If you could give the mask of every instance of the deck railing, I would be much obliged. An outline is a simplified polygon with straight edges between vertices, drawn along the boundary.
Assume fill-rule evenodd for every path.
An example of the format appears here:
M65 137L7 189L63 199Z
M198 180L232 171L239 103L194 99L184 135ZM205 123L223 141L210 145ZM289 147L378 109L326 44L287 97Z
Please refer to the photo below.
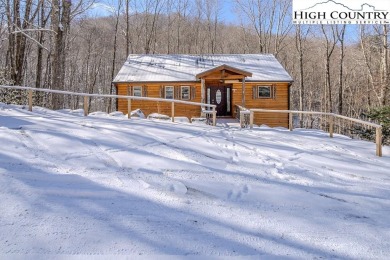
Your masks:
M240 106L241 105L236 105L236 117L239 121L240 123L240 127L243 128L249 127L250 119L250 111L244 107Z
M378 124L344 116L332 113L316 112L304 111L282 110L253 109L250 109L250 128L253 128L254 118L256 112L267 113L284 113L288 114L289 118L289 130L292 131L294 127L293 124L293 115L296 114L305 115L303 114L310 115L316 115L325 116L325 120L328 126L329 132L330 137L333 138L335 122L335 120L346 120L347 122L351 122L356 123L374 128L375 128L376 155L380 157L382 156L382 126Z
M84 97L83 107L84 111L84 116L87 116L88 114L89 97L106 98L117 98L127 99L128 103L127 102L128 118L130 119L132 110L131 101L134 100L152 101L159 102L164 102L171 103L171 119L174 123L175 111L175 103L189 105L200 106L204 112L212 117L211 123L214 127L216 124L216 105L201 103L170 99L143 97L130 96L120 95L96 94L81 93L48 89L40 88L35 88L19 86L4 86L0 85L0 88L17 89L22 90L26 90L28 93L28 107L29 111L32 111L33 103L33 91L41 92L59 94L67 95L80 96ZM207 107L209 109L203 109Z

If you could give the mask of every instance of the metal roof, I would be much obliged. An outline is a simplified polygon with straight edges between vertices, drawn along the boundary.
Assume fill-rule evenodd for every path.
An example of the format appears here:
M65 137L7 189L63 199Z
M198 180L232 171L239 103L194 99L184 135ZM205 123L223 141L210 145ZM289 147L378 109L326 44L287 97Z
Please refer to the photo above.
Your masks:
M114 79L113 83L126 82L172 82L197 81L196 75L220 66L225 65L252 73L252 77L247 78L248 81L278 81L289 82L293 81L291 77L288 73L272 54L234 54L224 55L220 54L212 55L181 55L177 54L171 55L164 55L129 55L127 60Z

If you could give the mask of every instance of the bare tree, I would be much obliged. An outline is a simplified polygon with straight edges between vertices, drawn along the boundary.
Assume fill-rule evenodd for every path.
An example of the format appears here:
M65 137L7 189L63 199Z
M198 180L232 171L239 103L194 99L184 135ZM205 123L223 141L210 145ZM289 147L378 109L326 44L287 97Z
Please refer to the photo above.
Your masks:
M15 85L23 85L24 64L26 55L27 38L32 38L24 31L30 27L38 12L38 7L34 7L33 0L27 0L22 3L21 0L15 0L11 2L10 0L6 0L6 4L5 6L8 24L8 62L11 74L11 78Z
M371 30L376 27L366 26L360 26L360 45L367 71L366 75L368 79L368 82L371 87L371 90L374 95L377 104L383 104L383 100L382 95L380 88L381 82L380 71L380 67L384 59L381 60L379 56L382 51L381 50L383 45L375 34L379 31L375 30Z
M331 57L335 49L337 42L337 36L335 28L335 26L331 25L332 26L328 26L330 30L326 30L324 25L321 25L321 30L323 34L324 38L325 48L325 72L324 105L324 111L332 113L333 109L332 104L332 97L331 72L330 68L331 62Z
M304 101L305 92L304 75L304 65L305 45L308 34L310 30L310 27L304 27L303 32L301 24L296 26L295 41L295 46L298 53L299 67L299 110L303 111L305 110ZM303 127L303 116L301 113L300 118L300 126Z
M152 44L155 42L156 38L157 28L159 16L161 13L163 9L164 4L164 0L146 0L144 1L143 2L142 9L144 17L143 31L144 41L144 53L148 54L153 51L152 50Z
M178 0L174 2L176 2L175 11L177 19L176 20L176 53L180 53L182 52L181 49L182 43L181 41L182 29L184 21L186 18L188 10L189 5L189 1L187 0Z
M303 25L294 27L296 33L291 33L290 11L291 0L234 0L242 22L238 24L229 24L223 21L221 6L225 2L220 0L123 0L110 2L116 8L110 17L90 17L83 13L94 0L74 0L71 5L65 6L71 2L64 0L0 0L0 56L0 75L2 82L12 82L11 78L19 77L19 83L30 86L45 87L75 91L83 91L105 93L115 93L111 82L123 62L130 53L273 53L295 78L292 89L291 104L300 110L313 110L336 111L347 115L358 116L370 107L389 105L389 76L388 25L367 25L360 27L360 45L347 38L352 35L344 31L350 26L319 26ZM59 96L57 100L46 102L61 107L65 105L76 109L82 100ZM99 103L94 99L91 109L97 108L102 110L113 111L113 105L107 101ZM25 8L30 4L30 10ZM78 14L81 18L75 19Z
M274 53L276 57L282 48L287 36L291 30L292 26L290 17L291 1L285 0L235 0L239 8L243 13L242 17L245 24L247 20L257 36L258 46L258 52L263 53Z
M217 0L204 0L202 3L204 13L206 20L206 21L208 40L209 45L208 46L208 52L213 54L216 53L217 41L218 40L217 36L220 11L219 1Z
M266 43L265 34L264 23L265 19L265 13L267 9L263 0L237 0L238 7L245 13L244 17L247 17L256 34L258 42L258 52L263 53L268 51L268 47Z
M52 37L53 50L51 52L51 67L52 71L51 80L51 87L55 89L61 90L65 90L64 82L65 84L65 69L66 47L67 36L69 32L70 28L71 15L71 7L72 3L68 0L52 0L51 17L51 26L54 33ZM52 109L59 109L63 107L63 98L59 95L53 95L52 102Z
M388 26L389 25L385 24L381 26L382 30L378 32L382 35L382 42L381 65L381 103L384 107L385 106L390 104L390 96L389 98L390 90L390 85L389 87L390 82L389 77L390 79L389 72L390 71L389 64L389 42L388 44L389 31Z
M125 8L126 26L126 33L125 31L126 39L126 57L128 57L129 56L130 42L131 41L130 36L130 4L130 0L125 0Z
M277 26L268 30L269 38L274 37L274 50L273 52L277 58L280 51L286 46L285 43L286 39L290 32L292 27L292 23L290 23L291 19L291 0L282 0L276 1L273 2L273 8L272 15L269 19L275 19L275 25Z
M35 81L35 86L36 88L40 88L42 84L43 62L43 55L44 47L45 35L44 31L39 30L38 32L37 30L37 40L39 44L37 46L37 57ZM48 11L46 14L46 9L44 5L44 1L40 1L40 6L38 7L40 10L37 21L39 25L40 28L46 28L47 23L50 17L50 13ZM36 93L35 96L35 101L37 105L41 105L42 103L42 93Z
M339 68L339 80L338 101L338 114L342 115L343 113L343 96L344 90L343 85L344 77L343 79L344 73L344 68L345 48L345 36L346 26L344 23L344 25L336 27L338 40L340 43L340 47Z
M118 31L119 25L120 15L122 8L122 0L118 0L118 7L114 16L115 20L114 38L112 55L111 79L112 78L113 79L115 74L116 68L116 57L117 51L118 45L117 47ZM107 99L106 108L106 110L109 114L112 110L112 101L109 99ZM112 83L110 86L109 94L113 94L114 90Z

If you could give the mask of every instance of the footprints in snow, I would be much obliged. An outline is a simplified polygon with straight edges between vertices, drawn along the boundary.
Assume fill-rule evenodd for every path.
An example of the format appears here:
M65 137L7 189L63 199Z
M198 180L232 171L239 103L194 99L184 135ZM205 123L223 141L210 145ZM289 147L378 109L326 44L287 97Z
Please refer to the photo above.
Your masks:
M239 151L238 153L238 148L234 142L234 136L230 133L223 139L227 142L219 142L215 141L212 137L206 136L205 135L205 140L212 145L212 146L217 148L221 154L226 155L228 159L227 162L230 163L236 164L240 162L240 157L241 155Z
M241 189L234 189L230 190L227 194L227 199L232 200L241 200L244 196L248 195L249 191L250 191L249 186L245 184Z

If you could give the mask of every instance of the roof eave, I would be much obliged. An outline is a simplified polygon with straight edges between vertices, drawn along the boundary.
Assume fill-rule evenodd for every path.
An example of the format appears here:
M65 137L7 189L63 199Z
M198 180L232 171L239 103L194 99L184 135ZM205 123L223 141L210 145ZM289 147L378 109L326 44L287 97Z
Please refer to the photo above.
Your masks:
M112 84L149 84L168 83L199 83L200 81L200 79L196 80L185 80L165 81L112 81ZM292 83L295 81L293 80L277 80L275 79L271 80L267 80L251 79L249 80L247 79L244 81L249 82L275 82L288 83Z
M119 84L123 83L132 84L144 84L151 83L149 84L164 83L174 83L178 82L189 83L196 83L201 81L199 80L172 80L168 81L112 81L112 84Z

